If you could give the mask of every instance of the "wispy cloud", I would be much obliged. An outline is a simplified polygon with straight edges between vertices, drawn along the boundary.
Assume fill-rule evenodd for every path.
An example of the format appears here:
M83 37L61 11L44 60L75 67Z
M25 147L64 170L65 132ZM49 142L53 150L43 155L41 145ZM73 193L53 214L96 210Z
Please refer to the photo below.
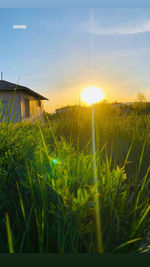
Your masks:
M34 65L42 63L44 60L44 58L40 57L42 58L35 58L30 60L26 62L24 62L25 64L32 65L33 64Z
M103 25L102 24L100 21L94 21L92 32L93 34L100 35L125 35L138 34L143 33L150 32L150 19L146 19L148 20L140 21L138 20L133 22L129 22L122 25L121 24L117 26L107 26L107 27ZM91 33L90 27L86 27L86 31Z

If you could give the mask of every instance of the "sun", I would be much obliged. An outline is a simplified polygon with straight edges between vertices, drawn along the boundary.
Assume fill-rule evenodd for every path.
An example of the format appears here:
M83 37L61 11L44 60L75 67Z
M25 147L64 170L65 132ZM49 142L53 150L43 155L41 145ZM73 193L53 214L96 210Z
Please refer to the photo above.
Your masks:
M90 105L94 104L95 103L99 102L104 99L104 94L103 90L94 86L90 86L86 88L81 92L81 97L82 101Z

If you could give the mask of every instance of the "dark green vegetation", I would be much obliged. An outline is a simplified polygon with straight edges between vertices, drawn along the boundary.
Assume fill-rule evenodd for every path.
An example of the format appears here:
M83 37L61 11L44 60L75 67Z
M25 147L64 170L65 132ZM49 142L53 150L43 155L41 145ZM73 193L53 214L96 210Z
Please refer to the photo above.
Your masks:
M95 218L95 187L93 181L93 159L91 145L91 109L84 108L71 111L55 116L46 118L45 122L10 124L1 123L0 128L0 252L33 253L97 253L97 242ZM101 231L104 253L117 252L140 253L141 244L146 238L149 231L150 219L150 124L149 115L121 114L117 111L113 111L106 105L95 106L96 153L97 159L98 188L101 211Z

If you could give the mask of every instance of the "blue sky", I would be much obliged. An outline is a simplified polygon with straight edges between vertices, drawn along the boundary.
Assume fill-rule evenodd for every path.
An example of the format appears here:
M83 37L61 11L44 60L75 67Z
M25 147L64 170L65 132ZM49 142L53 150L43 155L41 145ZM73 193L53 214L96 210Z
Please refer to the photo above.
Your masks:
M80 92L83 88L92 84L102 88L108 101L135 101L138 92L143 92L150 102L150 9L137 9L133 8L115 9L104 9L100 8L96 9L86 8L77 9L65 8L59 8L57 9L0 9L0 71L4 71L4 79L9 81L16 82L21 74L19 83L25 85L49 98L49 102L45 103L46 109L52 112L55 108L69 104L78 104ZM22 30L12 29L14 24L26 24L28 29Z

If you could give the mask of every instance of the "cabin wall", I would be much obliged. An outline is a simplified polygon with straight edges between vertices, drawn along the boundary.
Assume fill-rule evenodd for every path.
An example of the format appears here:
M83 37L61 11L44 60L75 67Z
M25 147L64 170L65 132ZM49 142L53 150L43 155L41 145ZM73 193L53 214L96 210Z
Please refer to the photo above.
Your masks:
M7 91L0 91L0 121L4 121L2 120L8 121L9 113L10 115L10 121L15 122L20 122L21 120L21 116L20 101L20 97L18 93L19 92ZM7 105L8 111L5 113L3 113L3 111L6 107L6 105ZM10 110L11 105L12 103L12 109L10 113ZM7 104L3 104L5 102ZM4 109L3 106L3 105L4 105Z
M38 99L23 92L21 92L15 91L17 92L9 91L0 91L0 121L4 121L2 120L8 121L9 113L11 104L12 102L12 110L10 116L10 120L13 122L18 122L26 120L30 120L31 121L35 119L36 118L34 117L39 118L44 114L44 107L43 100L40 100L40 105L42 106L39 106L39 101ZM28 117L26 113L25 102L27 99L29 102L29 115ZM3 103L7 103L7 106L8 112L4 114L2 111L2 109L4 110L6 105ZM2 108L3 106L4 104L4 109Z
M24 120L31 120L31 121L35 119L36 118L34 117L39 118L43 115L44 111L44 107L43 100L40 100L41 106L39 106L39 102L37 101L40 101L36 98L25 93L21 92L19 92L20 98L21 115L21 118L24 122ZM27 116L26 111L25 104L26 106L25 101L28 100L29 100L29 113L30 113L29 117Z

